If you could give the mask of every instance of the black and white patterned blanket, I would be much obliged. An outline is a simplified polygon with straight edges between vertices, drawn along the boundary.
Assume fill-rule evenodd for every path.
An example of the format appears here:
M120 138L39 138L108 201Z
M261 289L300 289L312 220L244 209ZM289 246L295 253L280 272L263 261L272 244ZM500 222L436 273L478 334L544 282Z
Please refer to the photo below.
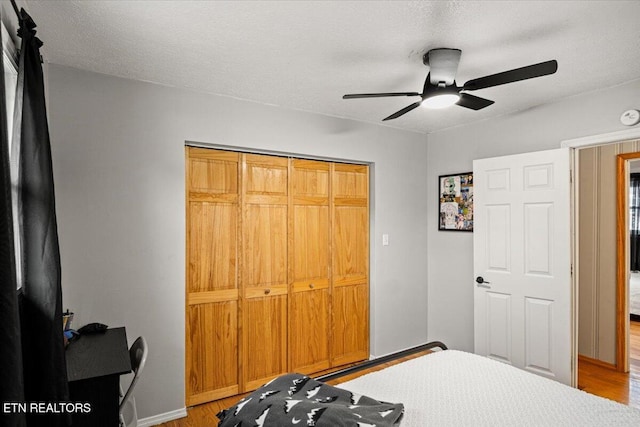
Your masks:
M357 427L389 427L399 425L404 411L403 404L381 402L366 396L355 394L312 379L307 376L299 374L286 374L271 381L241 400L235 405L217 414L220 419L219 427L250 427L319 426L332 427L348 426Z

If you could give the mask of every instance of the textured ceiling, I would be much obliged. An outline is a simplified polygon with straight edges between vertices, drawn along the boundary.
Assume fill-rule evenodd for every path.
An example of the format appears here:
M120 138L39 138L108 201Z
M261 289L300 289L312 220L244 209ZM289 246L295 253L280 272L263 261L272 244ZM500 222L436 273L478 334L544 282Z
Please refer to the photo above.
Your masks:
M428 70L421 57L430 48L447 47L463 50L457 77L458 84L474 78L552 59L559 61L559 71L554 75L472 92L495 101L494 105L478 112L455 106L444 110L417 109L383 125L426 133L523 110L570 96L640 79L640 1L428 1L122 1L16 0L19 6L25 5L38 25L38 36L45 42L43 52L48 62L124 77L255 101L261 103L375 123L412 102L417 98L340 99L343 94L364 92L421 91Z

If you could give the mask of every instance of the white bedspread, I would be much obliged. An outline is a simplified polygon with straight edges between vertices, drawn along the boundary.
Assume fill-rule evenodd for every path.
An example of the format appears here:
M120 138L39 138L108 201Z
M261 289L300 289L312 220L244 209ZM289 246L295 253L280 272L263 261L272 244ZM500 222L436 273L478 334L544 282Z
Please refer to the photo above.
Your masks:
M338 386L351 391L370 396L376 399L405 405L405 414L401 423L401 427L451 426L640 426L640 410L569 387L487 358L468 353L452 350L437 352L398 364L344 383Z

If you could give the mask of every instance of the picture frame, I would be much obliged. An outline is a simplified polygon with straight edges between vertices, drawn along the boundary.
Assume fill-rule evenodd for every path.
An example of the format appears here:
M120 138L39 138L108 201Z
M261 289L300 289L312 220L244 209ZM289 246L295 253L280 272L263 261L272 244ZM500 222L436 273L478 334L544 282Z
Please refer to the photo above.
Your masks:
M441 231L456 231L473 232L473 172L466 172L439 176L438 183L438 189L439 199L438 208L439 222L438 229Z

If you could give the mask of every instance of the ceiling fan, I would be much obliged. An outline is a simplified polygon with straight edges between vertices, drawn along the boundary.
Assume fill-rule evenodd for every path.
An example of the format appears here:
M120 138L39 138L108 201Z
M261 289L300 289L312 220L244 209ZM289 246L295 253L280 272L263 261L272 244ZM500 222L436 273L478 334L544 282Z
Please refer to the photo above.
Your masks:
M557 71L557 60L552 60L531 65L470 80L458 87L455 78L462 50L456 49L440 48L428 51L423 57L423 63L429 67L429 72L425 81L422 93L414 92L347 94L342 97L346 99L403 96L421 96L420 100L398 111L383 119L385 121L398 118L421 105L431 108L444 108L454 104L474 110L479 110L493 104L494 101L472 95L467 92L552 74Z

